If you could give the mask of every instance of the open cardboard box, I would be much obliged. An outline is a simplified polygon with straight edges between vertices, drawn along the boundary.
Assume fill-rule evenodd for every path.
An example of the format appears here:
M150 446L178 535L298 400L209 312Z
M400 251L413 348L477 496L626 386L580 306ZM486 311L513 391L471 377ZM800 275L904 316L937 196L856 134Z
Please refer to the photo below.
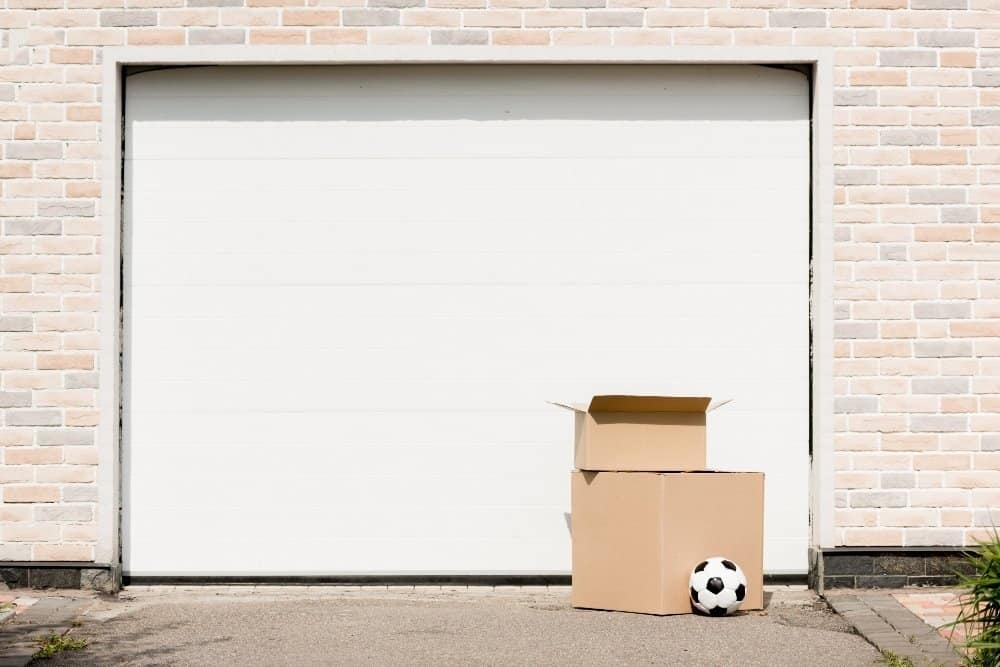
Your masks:
M605 471L650 471L703 469L706 465L706 413L730 401L715 401L707 397L601 395L592 397L588 404L569 402L551 402L555 405L574 411L576 417L574 450L575 466L578 470Z
M690 613L689 580L692 569L703 560L715 556L727 557L742 568L748 583L742 611L763 608L763 527L764 473L707 471L677 472L572 472L572 605L576 607L666 615Z

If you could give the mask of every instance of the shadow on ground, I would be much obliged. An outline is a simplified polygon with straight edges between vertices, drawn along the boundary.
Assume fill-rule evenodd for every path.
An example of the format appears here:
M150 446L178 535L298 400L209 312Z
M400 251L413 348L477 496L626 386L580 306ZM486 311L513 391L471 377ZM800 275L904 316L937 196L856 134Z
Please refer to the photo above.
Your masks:
M381 665L634 665L638 664L701 665L834 666L873 665L879 654L822 603L811 598L791 604L771 604L766 612L747 612L727 619L689 616L666 617L571 609L565 596L528 596L518 599L483 596L477 598L421 599L414 596L291 598L252 596L193 599L189 596L149 601L103 623L89 622L78 633L92 642L87 649L45 661L51 667L85 665Z

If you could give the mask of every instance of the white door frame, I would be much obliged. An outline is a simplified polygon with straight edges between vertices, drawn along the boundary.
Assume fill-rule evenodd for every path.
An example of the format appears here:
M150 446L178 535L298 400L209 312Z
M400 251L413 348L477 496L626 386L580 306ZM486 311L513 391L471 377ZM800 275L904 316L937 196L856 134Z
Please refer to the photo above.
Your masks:
M833 175L832 134L833 52L830 48L764 47L577 48L472 46L392 47L177 46L107 48L103 50L101 139L102 143L101 251L102 255L99 372L100 425L97 436L99 458L96 563L121 566L121 418L125 397L122 388L122 206L123 70L130 66L242 65L471 64L748 64L803 65L811 68L811 282L810 287L811 381L811 538L813 547L834 547L833 362Z

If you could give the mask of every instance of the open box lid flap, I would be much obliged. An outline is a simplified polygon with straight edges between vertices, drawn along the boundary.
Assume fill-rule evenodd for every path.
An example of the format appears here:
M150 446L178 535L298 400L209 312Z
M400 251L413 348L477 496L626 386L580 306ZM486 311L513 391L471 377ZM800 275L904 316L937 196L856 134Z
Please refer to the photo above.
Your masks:
M714 400L708 397L648 396L626 395L596 395L588 403L580 402L567 402L551 401L551 404L578 412L608 412L631 413L671 412L709 412L731 401L731 399Z

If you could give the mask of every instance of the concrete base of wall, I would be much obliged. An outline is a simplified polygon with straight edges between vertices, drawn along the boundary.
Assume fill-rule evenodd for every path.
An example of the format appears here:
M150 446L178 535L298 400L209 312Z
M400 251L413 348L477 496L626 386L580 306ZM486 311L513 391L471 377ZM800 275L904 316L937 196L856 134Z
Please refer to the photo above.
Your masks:
M841 548L813 550L811 561L810 586L821 592L827 589L858 588L900 588L906 586L950 586L958 583L958 574L970 572L970 566L966 557L970 550L957 547L927 547L869 548L841 547Z
M459 585L481 586L571 585L571 575L532 575L504 574L460 575L456 574L291 576L123 577L119 566L84 562L26 562L0 561L0 580L11 587L81 589L115 593L125 584L233 584L336 585ZM946 547L908 548L842 548L812 550L808 585L819 591L842 588L895 588L924 585L950 586L958 582L958 573L968 573L967 549ZM765 576L766 584L806 584L804 576Z
M120 567L111 565L85 562L27 562L5 561L0 563L0 580L11 588L62 589L73 589L94 590L107 593L114 593L120 589L121 581Z

